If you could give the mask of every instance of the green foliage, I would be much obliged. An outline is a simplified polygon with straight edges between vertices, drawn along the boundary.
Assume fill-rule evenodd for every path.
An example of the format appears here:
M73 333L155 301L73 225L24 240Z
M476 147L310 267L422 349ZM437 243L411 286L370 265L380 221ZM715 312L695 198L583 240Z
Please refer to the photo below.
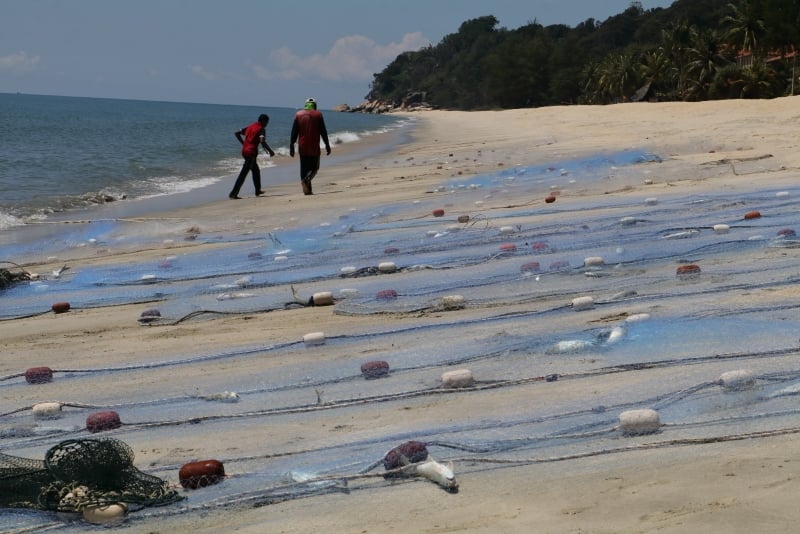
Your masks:
M515 30L499 28L495 16L485 16L463 22L456 33L445 36L440 43L418 51L402 53L381 72L375 75L367 98L399 105L411 94L423 94L426 102L435 107L449 109L484 109L534 107L573 103L607 104L642 98L665 100L698 100L728 98L765 98L789 94L793 70L790 60L773 60L800 45L800 0L676 0L669 8L643 9L641 3L634 0L626 10L601 22L590 18L572 28L564 25L541 26L535 20ZM751 57L747 62L736 61L741 52Z

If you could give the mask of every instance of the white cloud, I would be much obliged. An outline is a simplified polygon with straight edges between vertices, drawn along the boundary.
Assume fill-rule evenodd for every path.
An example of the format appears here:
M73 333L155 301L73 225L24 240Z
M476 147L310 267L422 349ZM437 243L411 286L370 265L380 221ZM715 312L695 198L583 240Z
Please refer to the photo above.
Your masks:
M250 66L257 78L266 80L275 79L293 80L301 78L337 81L372 81L373 74L382 70L402 52L416 50L431 44L420 32L405 34L401 42L380 45L368 38L360 35L342 37L335 42L327 53L301 57L285 46L270 53L270 66L265 66L251 63Z
M22 72L29 72L35 69L40 61L40 56L29 56L25 51L19 51L21 52L4 56L0 56L0 70L6 70Z
M217 80L217 75L213 73L206 70L203 66L198 65L194 65L190 67L192 73L207 80Z

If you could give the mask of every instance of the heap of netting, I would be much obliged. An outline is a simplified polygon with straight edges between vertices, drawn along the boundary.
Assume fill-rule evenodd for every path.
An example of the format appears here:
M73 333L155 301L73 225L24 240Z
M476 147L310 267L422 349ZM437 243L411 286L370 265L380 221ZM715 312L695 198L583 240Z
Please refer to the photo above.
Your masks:
M167 505L178 501L183 498L162 479L142 472L133 466L133 451L128 445L118 440L108 439L78 439L62 441L47 451L44 461L13 456L0 453L0 506L10 508L28 508L66 512L80 512L89 507L121 503L142 507Z

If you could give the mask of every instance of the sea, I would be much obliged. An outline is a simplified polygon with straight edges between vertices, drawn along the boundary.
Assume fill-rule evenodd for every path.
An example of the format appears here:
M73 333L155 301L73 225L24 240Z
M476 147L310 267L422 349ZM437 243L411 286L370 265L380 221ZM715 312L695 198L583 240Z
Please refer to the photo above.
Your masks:
M67 216L71 217L99 205L160 197L162 206L170 208L169 197L209 188L222 182L232 184L241 167L240 145L233 133L254 122L261 113L268 113L267 141L279 156L287 156L292 120L296 109L291 108L91 98L0 93L0 232L33 222ZM357 143L375 134L404 128L408 122L392 116L322 110L332 146ZM269 157L261 156L258 161L262 169L276 165ZM249 176L241 192L249 195L252 187ZM267 187L272 176L264 175L261 179Z

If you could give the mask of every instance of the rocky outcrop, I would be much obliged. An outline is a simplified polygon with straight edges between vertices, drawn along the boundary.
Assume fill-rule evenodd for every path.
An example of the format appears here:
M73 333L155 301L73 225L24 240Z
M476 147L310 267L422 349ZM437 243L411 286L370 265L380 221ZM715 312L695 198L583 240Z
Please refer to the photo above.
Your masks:
M419 110L434 109L425 100L426 93L422 92L408 93L400 102L390 102L382 100L367 100L352 108L346 104L341 104L334 107L333 110L343 112L355 112L377 114L388 113L394 111L415 111Z

